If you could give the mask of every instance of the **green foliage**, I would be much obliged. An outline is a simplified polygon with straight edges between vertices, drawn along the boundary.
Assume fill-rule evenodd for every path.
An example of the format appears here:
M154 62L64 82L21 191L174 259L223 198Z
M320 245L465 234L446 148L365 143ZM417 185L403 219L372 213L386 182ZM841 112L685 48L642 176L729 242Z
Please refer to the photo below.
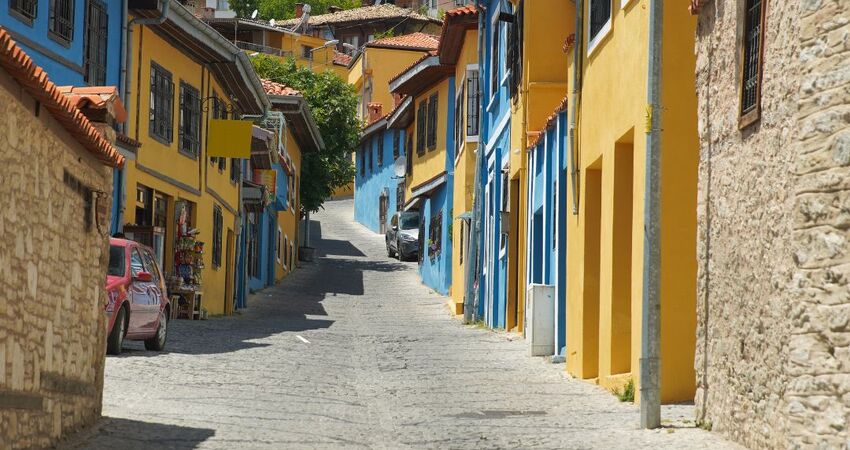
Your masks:
M627 383L622 390L618 389L614 391L615 394L621 402L634 402L635 388L634 381L630 378Z
M230 9L234 11L238 17L243 18L249 18L254 10L258 8L258 0L230 0L229 3Z
M325 14L329 6L338 6L344 9L348 9L361 6L361 0L260 0L256 0L259 5L259 14L261 18L266 20L273 19L277 20L294 18L295 8L295 4L300 2L310 4L312 15Z
M305 67L297 67L293 58L284 61L267 55L259 55L252 58L255 69L259 76L287 85L299 91L304 95L318 126L326 147L324 151L303 153L301 183L302 210L306 212L318 212L325 200L330 197L336 188L350 184L356 173L349 153L357 146L359 140L360 124L357 118L358 101L354 89L331 71L316 73Z
M394 31L391 29L389 29L384 32L376 33L374 36L375 40L392 37L395 35Z

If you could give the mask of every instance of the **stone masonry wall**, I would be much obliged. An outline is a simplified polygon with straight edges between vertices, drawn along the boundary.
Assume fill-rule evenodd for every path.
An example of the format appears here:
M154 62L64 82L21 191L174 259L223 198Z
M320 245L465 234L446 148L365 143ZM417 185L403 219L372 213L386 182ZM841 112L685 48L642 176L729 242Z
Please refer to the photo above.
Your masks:
M44 448L52 445L65 434L91 424L100 417L105 347L104 285L108 260L108 213L111 200L111 170L99 163L57 124L45 108L38 109L35 102L4 71L0 70L0 175L0 312L0 448ZM104 193L90 209L90 226L87 231L84 200L79 184Z
M794 173L796 178L794 215L793 256L796 266L792 288L795 301L791 310L792 326L786 369L789 383L785 393L789 420L788 437L790 447L846 448L849 443L850 399L850 3L845 0L803 0L800 15L799 72L802 78L798 101Z
M696 38L700 150L698 202L698 235L697 340L695 360L697 418L704 426L751 447L778 448L786 447L789 416L785 394L790 377L785 370L792 328L791 314L794 295L790 288L796 267L791 256L794 218L794 122L799 86L797 63L800 1L769 1L766 20L762 112L760 121L744 130L738 128L740 64L739 48L744 0L709 0L700 14Z

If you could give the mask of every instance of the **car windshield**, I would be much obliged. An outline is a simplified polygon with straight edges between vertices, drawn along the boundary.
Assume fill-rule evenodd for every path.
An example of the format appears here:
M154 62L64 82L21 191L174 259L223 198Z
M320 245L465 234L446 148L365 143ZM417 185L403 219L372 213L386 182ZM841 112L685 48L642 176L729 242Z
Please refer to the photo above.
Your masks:
M110 247L108 271L108 275L112 276L123 277L125 273L124 255L125 257L124 247L112 245Z
M419 227L419 213L406 213L401 215L400 219L401 229L405 230L418 229Z

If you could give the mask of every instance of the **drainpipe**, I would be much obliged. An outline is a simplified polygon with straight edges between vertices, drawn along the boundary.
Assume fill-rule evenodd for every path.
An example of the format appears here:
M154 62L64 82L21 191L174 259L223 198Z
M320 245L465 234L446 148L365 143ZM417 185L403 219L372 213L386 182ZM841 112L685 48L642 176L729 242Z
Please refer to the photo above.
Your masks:
M569 130L568 148L570 171L572 199L572 211L573 215L578 215L578 204L577 181L578 172L575 153L578 148L576 139L577 116L580 110L579 103L581 101L582 79L583 53L584 49L583 26L584 17L583 6L584 2L580 0L575 2L576 7L575 26L575 35L573 69L573 88L571 106Z
M124 23L123 28L125 40L125 48L121 58L121 70L120 83L121 97L125 105L129 105L128 99L131 92L128 88L127 84L128 74L132 67L132 59L130 55L132 48L133 25L152 25L161 24L166 20L169 9L170 0L163 0L162 5L158 16L149 18L135 18L127 22L126 19L129 13L128 0L124 0L123 5ZM122 133L126 133L126 123L121 125Z
M471 323L477 318L478 304L478 291L474 285L476 275L479 270L479 264L478 247L479 241L482 204L481 195L481 184L480 180L484 158L485 143L482 138L484 121L484 114L478 114L479 126L479 143L476 155L473 213L471 224L471 237L468 241L468 256L465 277L464 322ZM481 0L475 0L476 8L479 12L478 35L478 61L483 61L484 24L486 14L482 13ZM478 90L479 99L483 99L483 83L479 83ZM484 66L480 63L479 70Z
M661 90L662 78L663 0L650 0L647 101L646 160L644 214L644 228L643 294L642 311L640 377L640 428L652 429L660 427L660 264L661 260L660 249L661 241L660 213L661 201L660 196L661 160L662 144L661 140L662 120Z

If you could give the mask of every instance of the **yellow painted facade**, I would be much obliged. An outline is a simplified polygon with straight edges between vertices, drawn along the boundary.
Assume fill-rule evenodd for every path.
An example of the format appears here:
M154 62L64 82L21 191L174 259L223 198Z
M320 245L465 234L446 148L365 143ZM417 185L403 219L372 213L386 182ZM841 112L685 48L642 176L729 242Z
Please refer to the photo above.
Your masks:
M280 281L291 273L297 265L300 240L298 231L300 214L300 189L302 154L297 142L287 128L287 136L286 147L293 164L294 174L294 183L290 183L290 186L296 188L291 198L292 202L287 210L278 212L278 249L275 269L276 275L276 281Z
M576 154L578 163L578 215L572 215L572 186L568 186L566 219L567 223L567 370L576 377L593 380L612 390L633 379L639 400L639 362L641 354L645 156L645 129L647 110L648 0L631 0L622 7L616 1L610 28L589 52L584 48L583 75ZM694 359L696 309L696 199L698 148L696 120L694 37L696 20L683 8L666 8L664 17L662 169L661 270L661 397L664 402L692 400L695 392Z
M409 128L408 133L413 133L413 150L408 153L413 159L411 176L407 177L406 182L405 199L412 199L412 189L443 174L446 169L446 138L448 110L448 102L455 99L449 99L449 78L444 78L415 97L414 104L415 117L413 123ZM419 108L423 101L426 105L430 98L437 94L437 111L436 144L433 150L428 150L427 141L424 145L424 150L421 154L416 151L418 147L416 131L416 125L419 115Z
M348 75L347 67L333 63L335 46L321 48L328 42L321 38L303 34L280 32L282 33L266 32L267 46L283 51L285 55L293 57L297 66L309 68L315 72L321 72L329 70L345 80ZM308 49L318 49L310 53ZM313 58L308 57L311 53Z
M463 314L463 307L465 292L465 270L467 245L470 237L469 222L458 218L463 213L471 212L473 208L476 154L478 146L478 136L467 136L467 113L455 118L460 121L464 140L456 145L454 168L453 201L454 222L452 228L452 242L455 246L452 256L452 284L450 289L451 297L449 303L450 310L456 315ZM476 29L466 31L459 58L455 67L455 74L456 86L466 86L468 71L477 70L478 56L478 33ZM463 100L465 112L469 110L468 96L465 91Z
M145 26L135 25L133 36L133 70L130 75L130 93L126 108L135 119L128 121L127 135L139 141L142 145L135 160L128 160L126 167L127 206L124 212L125 227L135 225L136 209L146 207L137 194L138 190L150 189L155 204L165 204L165 227L163 269L166 275L174 273L174 244L176 232L176 202L183 200L191 203L190 227L200 230L197 239L205 243L203 258L202 283L202 307L212 314L231 314L233 303L237 218L239 203L239 185L230 180L230 160L226 161L227 166L222 171L205 156L207 121L212 118L211 101L204 102L201 113L199 156L188 155L178 150L180 110L180 83L184 82L197 89L202 100L214 95L228 103L231 94L224 90L206 68ZM174 85L172 117L173 138L170 142L153 136L149 131L149 116L152 64L156 64L171 73ZM214 207L220 207L223 216L222 245L222 260L219 268L212 263Z
M391 79L410 66L424 55L423 51L394 48L393 49L372 47L367 45L352 64L347 76L349 84L354 86L360 102L359 110L362 119L368 120L368 113L366 109L369 103L380 103L382 107L382 114L386 114L393 110L394 106L393 97L389 90L389 83Z
M523 73L517 98L511 109L510 205L511 217L510 229L517 231L511 235L509 243L508 293L507 304L506 329L522 332L524 328L526 287L528 225L524 213L529 207L527 200L528 196L527 150L528 143L544 130L548 117L559 104L567 93L568 61L561 48L568 37L574 33L574 20L575 8L573 3L559 0L526 0L524 4L523 25Z

